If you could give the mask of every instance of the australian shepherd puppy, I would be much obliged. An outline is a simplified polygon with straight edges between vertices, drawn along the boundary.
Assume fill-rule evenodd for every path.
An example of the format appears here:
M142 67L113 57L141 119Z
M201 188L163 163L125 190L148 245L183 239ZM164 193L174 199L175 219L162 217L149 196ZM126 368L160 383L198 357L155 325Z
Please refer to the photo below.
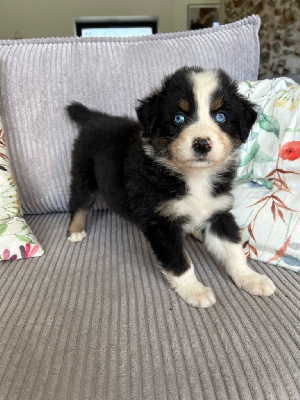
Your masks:
M72 155L70 207L71 221L68 232L68 239L73 242L81 241L86 237L85 222L88 211L99 192L113 211L133 222L140 228L148 240L159 261L163 273L174 290L185 302L195 307L209 307L216 302L213 291L199 282L194 273L194 266L183 245L184 235L197 229L201 231L205 245L215 258L222 264L237 286L254 295L267 296L274 294L275 286L270 279L253 271L247 264L241 244L239 228L231 212L233 201L231 190L236 171L239 147L246 140L257 115L251 103L239 93L235 84L223 70L204 70L200 68L184 67L166 78L159 89L140 102L136 110L138 121L123 117L112 116L102 112L93 111L76 102L66 107L70 117L79 126L79 135L75 141Z

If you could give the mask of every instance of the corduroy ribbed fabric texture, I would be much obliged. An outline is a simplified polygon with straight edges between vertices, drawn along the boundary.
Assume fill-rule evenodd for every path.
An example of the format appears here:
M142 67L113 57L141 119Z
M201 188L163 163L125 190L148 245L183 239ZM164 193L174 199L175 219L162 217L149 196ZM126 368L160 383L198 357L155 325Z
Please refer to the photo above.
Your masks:
M71 147L76 134L76 128L68 119L64 109L67 104L75 100L113 114L134 116L138 98L142 98L159 85L164 76L185 65L209 68L223 67L235 80L257 79L259 59L259 47L258 32L260 25L259 16L252 16L235 23L214 28L196 31L157 35L133 38L68 38L38 39L15 41L0 41L0 111L9 145L11 162L18 186L24 213L32 214L67 211Z
M28 221L39 238L46 254L40 258L2 263L0 271L0 399L53 400L184 400L299 400L300 383L299 276L283 269L269 268L262 263L251 261L253 268L259 272L266 272L277 286L276 294L269 298L254 297L237 288L228 276L219 269L199 242L191 237L186 240L186 248L195 265L196 273L203 283L213 289L218 302L209 309L196 309L187 305L171 290L156 266L156 260L145 239L137 228L108 211L103 210L89 214L87 224L88 238L82 243L70 243L65 237L68 224L68 214L55 214L28 216Z

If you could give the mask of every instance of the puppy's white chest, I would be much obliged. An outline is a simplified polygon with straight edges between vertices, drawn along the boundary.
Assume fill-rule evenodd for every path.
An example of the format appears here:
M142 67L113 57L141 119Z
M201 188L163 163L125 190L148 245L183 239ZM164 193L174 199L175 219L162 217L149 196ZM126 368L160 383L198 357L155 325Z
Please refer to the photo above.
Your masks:
M188 222L184 225L184 229L189 232L191 232L205 223L214 213L230 209L232 205L232 197L228 194L216 197L212 196L212 190L211 181L208 176L199 178L199 176L195 174L190 176L187 182L188 190L186 195L182 198L178 200L173 200L161 210L164 214L172 218L182 217L186 217Z
M179 201L177 205L178 211L189 218L188 226L191 226L191 229L193 229L200 226L206 221L215 213L221 211L226 210L231 207L232 201L231 196L226 195L215 197L211 195L212 190L210 185L206 186L196 181L190 181L190 186L189 191L186 197Z

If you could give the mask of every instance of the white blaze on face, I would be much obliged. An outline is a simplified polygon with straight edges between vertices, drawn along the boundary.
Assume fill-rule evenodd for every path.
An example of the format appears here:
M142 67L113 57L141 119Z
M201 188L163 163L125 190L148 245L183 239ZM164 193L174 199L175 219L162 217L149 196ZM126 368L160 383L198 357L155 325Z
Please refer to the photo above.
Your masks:
M183 167L204 167L221 164L226 160L231 151L232 147L229 137L224 133L220 127L214 120L211 115L211 111L213 107L213 96L219 85L217 71L212 70L200 72L193 72L190 76L193 84L195 101L197 109L197 118L182 131L176 140L172 143L171 148L174 160ZM193 145L195 140L200 138L209 140L211 145L211 150L201 158L194 152Z
M218 79L216 71L205 71L200 73L193 73L191 77L194 84L194 93L196 101L198 108L198 116L199 122L209 125L211 122L211 118L210 113L211 109L212 95L216 90L218 86Z

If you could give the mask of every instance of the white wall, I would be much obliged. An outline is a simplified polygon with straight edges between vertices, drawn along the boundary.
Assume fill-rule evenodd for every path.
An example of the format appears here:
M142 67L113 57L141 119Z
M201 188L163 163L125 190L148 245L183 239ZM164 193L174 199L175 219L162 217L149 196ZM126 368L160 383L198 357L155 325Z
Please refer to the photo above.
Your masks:
M200 3L217 3L219 0L204 0L200 1L184 0L0 0L0 39L12 39L18 30L23 38L40 37L65 36L73 36L73 18L81 16L139 15L158 15L160 18L160 24L161 32L169 32L187 30L187 4Z

